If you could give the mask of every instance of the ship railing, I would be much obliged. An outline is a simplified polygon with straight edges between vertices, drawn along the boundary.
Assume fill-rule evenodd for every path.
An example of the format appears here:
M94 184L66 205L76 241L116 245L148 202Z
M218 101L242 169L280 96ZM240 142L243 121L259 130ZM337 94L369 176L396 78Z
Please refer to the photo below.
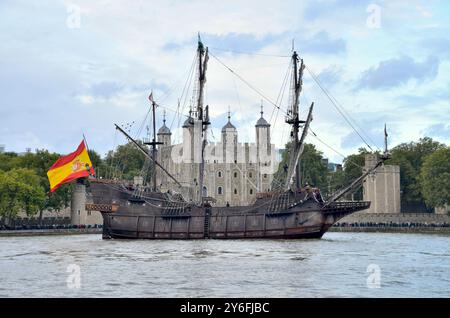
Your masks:
M369 208L370 206L370 201L335 201L337 202L333 202L328 205L322 210L327 211L348 210L355 210Z

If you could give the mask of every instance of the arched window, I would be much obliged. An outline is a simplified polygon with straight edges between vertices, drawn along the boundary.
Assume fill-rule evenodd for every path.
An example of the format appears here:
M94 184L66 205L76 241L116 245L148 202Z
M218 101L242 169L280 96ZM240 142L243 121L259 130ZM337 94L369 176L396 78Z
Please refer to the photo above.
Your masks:
M234 192L235 196L237 193L237 189L235 187Z
M238 173L236 172L234 172L234 178L237 178L238 177Z
M220 179L222 176L222 172L220 171L218 171L217 175Z
M264 174L263 177L266 178L267 178L267 174Z
M252 178L253 175L252 172L249 172L248 174L249 178Z
M253 189L249 189L251 190L249 192L251 196L253 193Z
M217 190L218 195L222 195L222 187L219 186Z

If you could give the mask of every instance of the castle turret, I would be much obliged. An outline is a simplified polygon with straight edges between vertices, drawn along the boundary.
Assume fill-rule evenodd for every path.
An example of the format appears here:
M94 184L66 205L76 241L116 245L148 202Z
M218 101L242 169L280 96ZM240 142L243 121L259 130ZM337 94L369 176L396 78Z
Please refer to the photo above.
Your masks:
M158 131L157 136L158 142L162 142L163 143L163 147L166 146L171 146L171 132L169 128L166 125L165 111L164 110L163 125Z
M231 123L231 116L229 110L228 115L228 122L223 126L222 131L222 141L223 147L224 163L234 163L237 159L237 140L238 136L236 127Z
M78 179L75 184L72 195L71 206L71 225L79 225L86 224L86 212L85 208L86 202L86 188L84 183L84 179Z
M258 120L255 126L256 131L257 161L258 176L257 185L259 191L262 192L268 191L270 188L271 179L268 175L268 170L267 172L265 168L271 165L271 154L270 131L270 124L264 119L263 114L263 106L261 103L261 116Z
M261 116L258 120L255 126L256 130L256 138L257 146L263 148L267 149L269 155L270 149L270 124L264 119L263 114L263 107L261 104L261 113L260 111Z

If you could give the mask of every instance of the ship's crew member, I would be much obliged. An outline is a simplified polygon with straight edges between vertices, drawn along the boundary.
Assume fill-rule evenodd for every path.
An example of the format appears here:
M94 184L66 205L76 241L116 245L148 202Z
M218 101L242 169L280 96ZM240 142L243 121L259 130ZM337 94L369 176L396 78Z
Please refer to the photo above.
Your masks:
M315 197L318 202L323 203L324 201L322 195L321 197L320 189L316 188L314 190Z

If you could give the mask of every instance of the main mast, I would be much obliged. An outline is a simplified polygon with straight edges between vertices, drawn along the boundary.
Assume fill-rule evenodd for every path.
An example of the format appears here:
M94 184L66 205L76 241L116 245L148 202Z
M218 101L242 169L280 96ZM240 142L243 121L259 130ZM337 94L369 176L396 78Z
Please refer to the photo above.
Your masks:
M199 167L199 180L198 201L201 205L203 202L203 194L204 172L204 152L207 142L207 128L210 123L209 120L209 116L208 105L203 109L204 88L206 81L206 73L208 58L208 48L205 48L201 40L199 34L198 41L198 47L197 51L198 55L198 85L197 104L196 115L197 119L201 124L201 143L200 147L201 155L201 159ZM199 132L194 129L194 134Z
M300 124L304 123L306 122L299 119L299 98L302 88L303 80L302 82L304 66L302 58L301 63L299 68L298 65L299 60L298 55L296 51L294 51L292 56L293 70L293 76L292 80L293 90L293 95L291 108L289 112L289 116L286 121L288 124L292 125L292 155L296 155L297 151L298 151L300 146L299 141L299 134ZM301 187L300 172L300 162L299 159L295 167L295 175L296 189L299 189Z

